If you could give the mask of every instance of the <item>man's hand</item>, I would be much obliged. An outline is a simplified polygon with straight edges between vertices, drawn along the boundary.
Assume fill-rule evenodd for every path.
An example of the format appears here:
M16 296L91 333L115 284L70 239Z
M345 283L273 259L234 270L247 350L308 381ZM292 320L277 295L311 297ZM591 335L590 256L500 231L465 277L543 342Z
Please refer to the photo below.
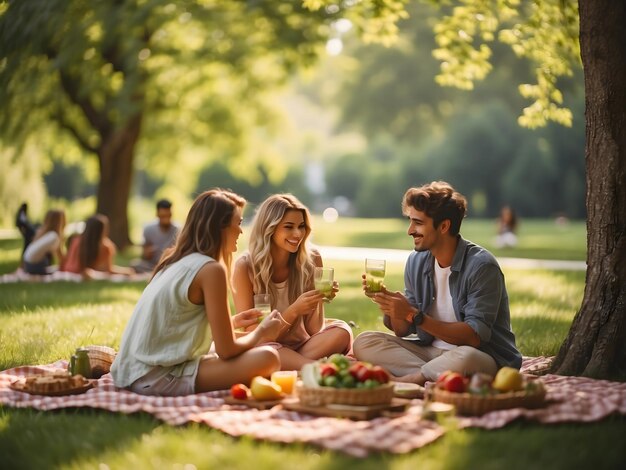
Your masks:
M415 308L409 303L404 295L400 291L392 292L389 291L384 287L382 291L371 296L372 300L377 303L384 314L389 316L392 321L398 321L411 322L412 315L415 313Z

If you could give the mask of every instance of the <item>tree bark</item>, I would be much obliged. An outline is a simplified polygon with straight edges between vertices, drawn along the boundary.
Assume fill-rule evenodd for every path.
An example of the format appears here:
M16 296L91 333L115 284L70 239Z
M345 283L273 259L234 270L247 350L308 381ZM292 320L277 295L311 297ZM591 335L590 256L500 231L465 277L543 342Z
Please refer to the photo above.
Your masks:
M103 138L102 144L98 150L98 156L100 168L100 179L97 194L97 212L105 215L109 218L110 226L110 237L121 250L130 244L127 204L129 200L132 181L135 148L140 134L142 118L142 114L136 114L130 118L123 127L115 129Z
M587 254L587 270L585 291L580 311L576 315L568 335L559 352L552 369L556 373L564 375L580 375L598 378L626 378L626 233L626 27L626 2L610 0L579 0L581 54L584 71L586 110Z

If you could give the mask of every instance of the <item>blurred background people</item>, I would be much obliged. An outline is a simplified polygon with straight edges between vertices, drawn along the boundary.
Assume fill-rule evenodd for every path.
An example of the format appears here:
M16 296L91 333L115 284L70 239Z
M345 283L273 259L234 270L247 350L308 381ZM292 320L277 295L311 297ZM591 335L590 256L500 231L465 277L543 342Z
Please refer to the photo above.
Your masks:
M502 208L498 222L498 234L496 238L496 246L499 248L511 248L516 246L518 241L516 235L518 223L517 216L511 207L507 205Z
M172 221L172 217L171 202L166 199L160 199L156 205L156 213L157 219L144 227L143 234L143 246L141 259L131 264L137 273L152 272L158 263L164 251L168 248L174 245L179 231L179 226Z
M49 274L53 271L52 266L55 258L60 266L64 260L64 231L66 223L66 218L64 210L49 210L46 214L43 223L35 233L30 243L28 243L23 255L23 269L30 274Z
M28 246L32 241L35 235L37 227L35 224L31 223L28 217L28 203L22 203L16 214L15 224L19 231L23 239L23 247L21 260L20 267L23 267L23 262L24 254Z
M87 278L99 277L98 273L111 274L131 275L135 273L134 269L115 265L114 261L117 251L115 244L108 236L109 230L109 221L106 216L99 214L86 219L84 232L71 240L66 259L61 270L80 274Z

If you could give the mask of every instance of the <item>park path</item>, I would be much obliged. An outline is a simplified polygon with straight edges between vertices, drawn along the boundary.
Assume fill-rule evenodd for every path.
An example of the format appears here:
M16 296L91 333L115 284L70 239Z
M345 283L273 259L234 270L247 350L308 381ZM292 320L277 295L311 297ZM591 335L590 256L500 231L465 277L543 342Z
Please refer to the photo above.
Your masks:
M320 253L324 259L343 260L364 260L366 257L371 258L384 259L391 262L405 262L412 250L350 247L320 246L316 246ZM546 260L503 257L497 259L502 268L525 269L540 269L561 270L582 271L586 270L586 261Z

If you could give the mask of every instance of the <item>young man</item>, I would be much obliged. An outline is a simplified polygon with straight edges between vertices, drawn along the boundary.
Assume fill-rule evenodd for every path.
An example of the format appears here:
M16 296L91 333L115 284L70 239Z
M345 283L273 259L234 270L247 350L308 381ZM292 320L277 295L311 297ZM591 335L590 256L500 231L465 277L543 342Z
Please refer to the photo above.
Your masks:
M459 233L462 220L466 211L466 200L446 182L434 182L418 188L411 188L404 195L403 212L409 219L408 235L413 238L415 251L409 256L405 269L405 294L384 290L371 296L381 309L385 326L394 332L396 336L381 332L364 332L356 338L353 348L357 359L379 364L389 370L399 381L412 382L422 385L427 381L434 381L443 371L450 370L466 374L482 372L492 375L502 366L521 367L521 355L515 345L515 338L510 325L510 314L504 277L494 256L485 249L462 238Z
M151 272L158 263L165 249L173 245L178 234L179 229L178 225L172 222L171 202L166 199L160 199L156 205L156 212L157 220L145 226L143 233L144 241L143 245L142 258L139 262L133 264L133 266L138 273L147 272Z

